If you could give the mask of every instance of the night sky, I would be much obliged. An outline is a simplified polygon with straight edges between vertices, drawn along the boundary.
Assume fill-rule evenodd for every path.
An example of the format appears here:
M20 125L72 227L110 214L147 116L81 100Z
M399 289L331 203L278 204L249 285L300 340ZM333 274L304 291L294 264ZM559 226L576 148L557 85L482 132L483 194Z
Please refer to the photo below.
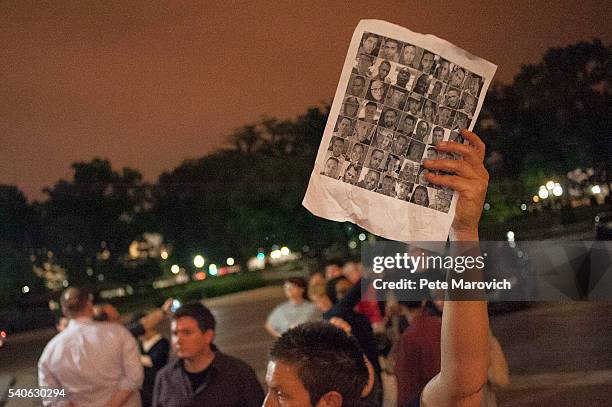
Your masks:
M508 83L524 63L536 63L546 49L599 37L610 45L612 7L610 1L471 1L467 2L363 1L222 1L170 1L134 0L113 2L17 0L0 0L0 184L15 184L31 199L43 199L42 188L71 175L70 163L99 157L108 158L116 169L128 165L141 171L152 182L162 171L174 169L184 159L202 156L224 146L226 134L239 127L259 120L263 115L290 118L333 97L352 32L360 19L373 18L390 21L418 32L437 35L500 66L495 79Z

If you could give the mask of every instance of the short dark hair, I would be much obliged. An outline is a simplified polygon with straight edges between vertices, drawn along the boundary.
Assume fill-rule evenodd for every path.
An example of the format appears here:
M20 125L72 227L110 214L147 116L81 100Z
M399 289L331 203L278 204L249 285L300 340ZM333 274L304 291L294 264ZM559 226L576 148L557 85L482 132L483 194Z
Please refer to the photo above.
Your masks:
M182 305L174 314L173 319L177 320L182 317L190 317L196 320L201 331L205 332L210 329L214 331L216 322L214 317L209 309L199 302L194 302Z
M297 376L309 393L310 400L313 407L328 392L335 391L341 394L343 399L343 405L355 405L361 397L362 392L368 381L369 373L364 358L364 354L355 338L347 335L344 331L326 322L313 322L299 325L289 330L273 343L270 353L270 359L286 363L295 368Z
M88 302L92 302L93 298L92 294L87 290L82 288L74 287L70 287L65 290L62 294L60 300L63 314L68 317L73 317L78 314L84 310Z

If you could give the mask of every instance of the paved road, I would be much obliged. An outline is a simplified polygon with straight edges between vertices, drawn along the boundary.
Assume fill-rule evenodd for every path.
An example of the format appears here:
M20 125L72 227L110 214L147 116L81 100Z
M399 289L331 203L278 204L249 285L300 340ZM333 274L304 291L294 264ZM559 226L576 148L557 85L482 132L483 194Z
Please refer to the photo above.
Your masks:
M495 317L492 321L492 328L505 350L511 370L512 382L511 388L498 394L499 407L535 406L609 406L612 392L612 303L547 303L538 305L530 309ZM265 371L266 355L271 339L262 328L263 321L274 306L283 300L281 287L268 287L206 301L218 320L217 343L223 351L241 358L254 367L261 379ZM35 367L36 361L46 342L53 335L53 331L41 331L18 336L4 348L0 349L0 375L10 373L17 376L17 387L30 387L35 385ZM7 407L30 406L35 404L24 402L20 403L10 402Z

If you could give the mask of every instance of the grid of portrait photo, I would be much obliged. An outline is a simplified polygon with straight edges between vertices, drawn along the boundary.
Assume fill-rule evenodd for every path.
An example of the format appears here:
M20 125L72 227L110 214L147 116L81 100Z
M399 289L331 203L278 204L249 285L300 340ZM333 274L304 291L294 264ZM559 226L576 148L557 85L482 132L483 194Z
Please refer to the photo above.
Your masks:
M387 196L448 213L454 191L428 183L424 176L427 171L422 165L423 159L458 159L454 155L439 152L433 147L441 140L450 140L464 143L458 130L468 128L474 116L483 82L483 78L452 62L426 49L388 37L368 32L363 34L339 115L336 119L333 135L326 154L323 175Z

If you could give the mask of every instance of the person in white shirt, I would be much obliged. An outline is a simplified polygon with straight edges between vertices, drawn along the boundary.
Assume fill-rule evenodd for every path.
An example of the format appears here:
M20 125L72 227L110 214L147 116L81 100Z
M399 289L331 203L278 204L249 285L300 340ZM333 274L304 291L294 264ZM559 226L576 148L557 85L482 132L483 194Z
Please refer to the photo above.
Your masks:
M93 309L92 296L82 289L70 287L61 296L62 311L70 320L68 326L47 344L38 362L38 379L40 387L65 389L66 397L43 400L43 406L96 407L137 407L141 406L139 391L144 378L137 342L127 329L119 324L108 322L97 322L93 320Z

